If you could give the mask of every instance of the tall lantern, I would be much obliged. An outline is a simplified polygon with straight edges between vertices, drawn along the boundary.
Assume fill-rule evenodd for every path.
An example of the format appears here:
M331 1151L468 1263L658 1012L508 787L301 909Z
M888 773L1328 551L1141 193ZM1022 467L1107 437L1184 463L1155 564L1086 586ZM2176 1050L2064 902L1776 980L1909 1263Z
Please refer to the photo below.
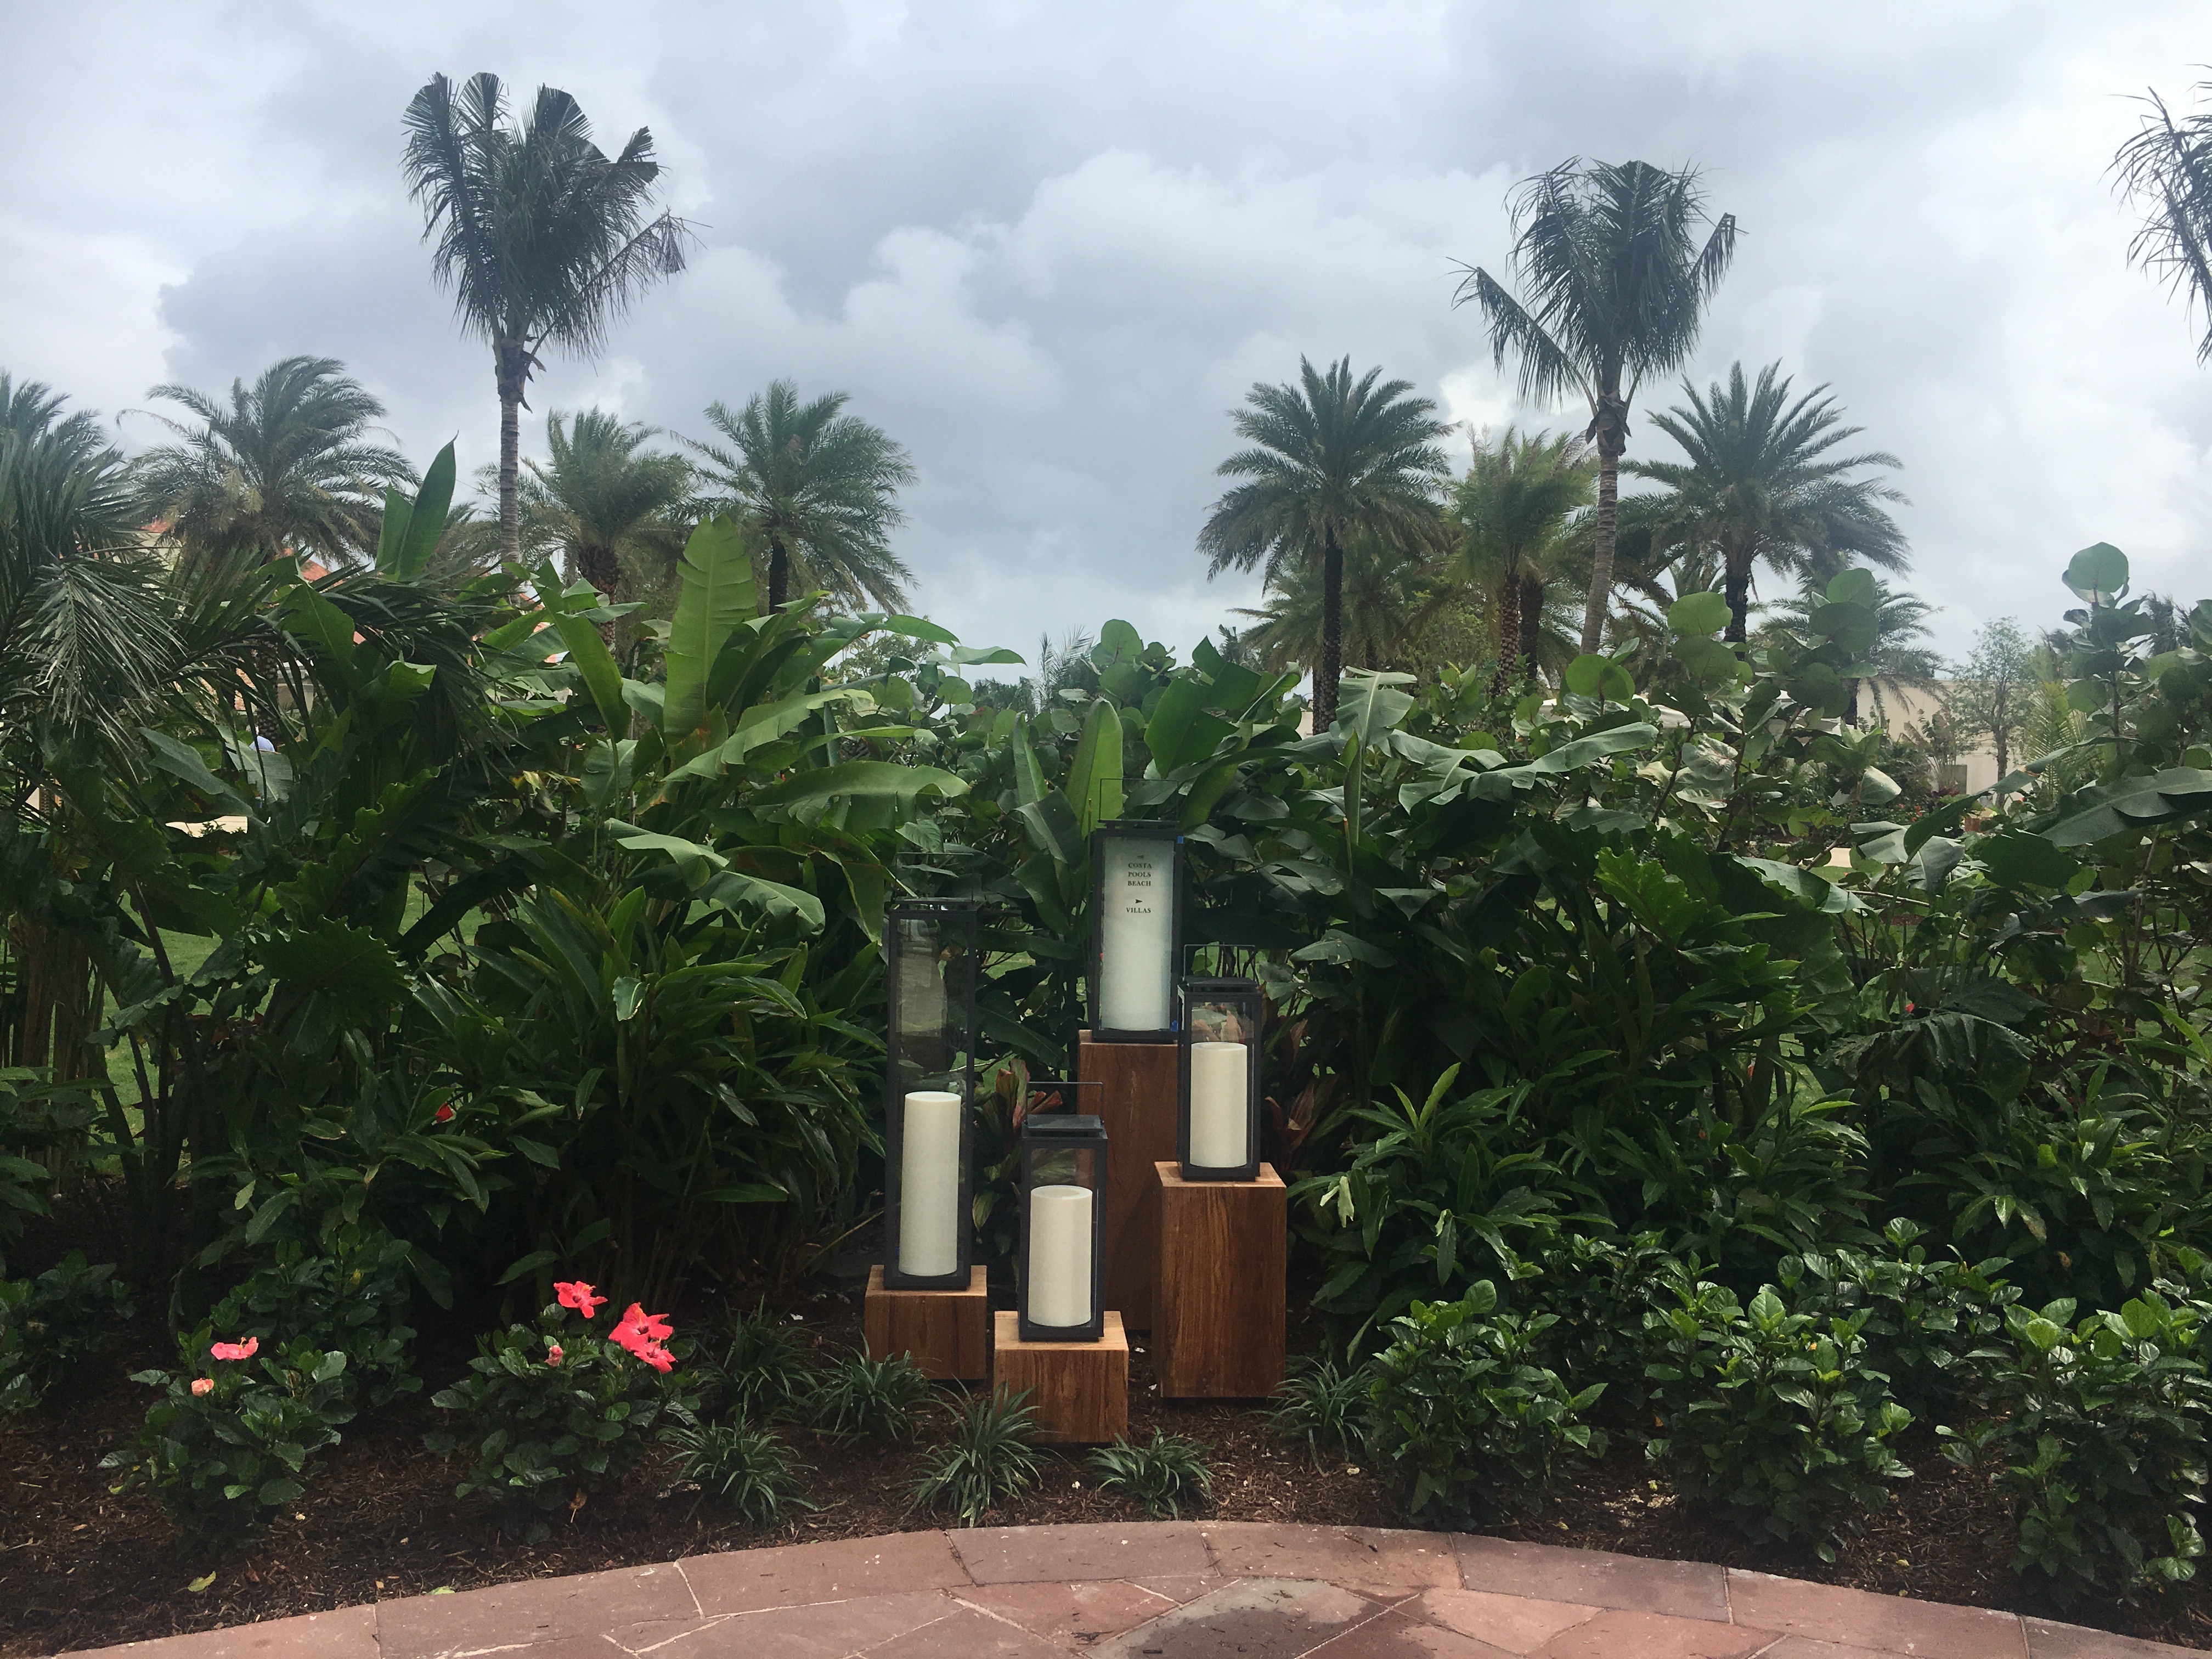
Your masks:
M1105 1219L1108 1139L1103 1121L1095 1113L1032 1109L1024 1121L1019 1137L1022 1205L1019 1337L1024 1342L1066 1342L1097 1340L1104 1334L1103 1231ZM1039 1091L1066 1085L1032 1085L1034 1099Z
M1186 1181L1254 1181L1259 1175L1262 994L1258 981L1247 978L1186 979L1178 988L1178 1153Z
M886 1158L885 1285L891 1289L968 1289L971 1266L970 1182L978 915L973 899L908 899L886 906L885 936L888 1008L885 1083Z
M1181 921L1183 896L1183 837L1172 822L1116 821L1100 823L1093 832L1092 939L1089 979L1091 1023L1094 1039L1165 1042L1174 1039L1174 985L1181 957Z

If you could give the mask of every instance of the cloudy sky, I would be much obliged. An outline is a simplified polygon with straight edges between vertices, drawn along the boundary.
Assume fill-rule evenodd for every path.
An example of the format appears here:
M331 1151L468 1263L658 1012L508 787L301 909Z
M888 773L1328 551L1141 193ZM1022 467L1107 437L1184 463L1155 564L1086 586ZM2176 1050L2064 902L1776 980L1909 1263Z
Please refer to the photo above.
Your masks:
M1232 441L1226 413L1254 380L1291 379L1301 354L1384 366L1471 425L1581 423L1572 410L1518 409L1451 292L1455 260L1500 267L1511 183L1571 154L1698 164L1744 234L1691 374L1779 360L1802 386L1828 380L1873 445L1900 455L1917 586L1954 651L1991 614L2051 620L2064 556L2098 538L2122 545L2144 582L2196 596L2212 588L2203 531L2212 503L2212 382L2193 361L2191 319L2124 258L2131 222L2103 172L2146 85L2183 96L2212 44L2203 4L1269 4L819 3L50 5L0 0L16 91L0 108L0 364L113 416L168 379L216 389L293 352L340 356L390 405L390 425L418 463L454 437L465 470L496 456L489 352L455 330L398 177L400 111L429 73L495 70L523 92L544 81L575 93L608 147L646 124L665 161L668 201L702 228L693 269L646 300L597 363L557 362L533 394L538 411L597 403L675 431L700 432L700 410L789 375L807 392L836 388L911 448L919 470L899 550L919 574L918 604L971 641L1018 645L1118 615L1181 647L1255 598L1249 580L1207 581L1193 544ZM127 446L153 440L151 421L123 417ZM1670 447L1639 424L1631 457Z

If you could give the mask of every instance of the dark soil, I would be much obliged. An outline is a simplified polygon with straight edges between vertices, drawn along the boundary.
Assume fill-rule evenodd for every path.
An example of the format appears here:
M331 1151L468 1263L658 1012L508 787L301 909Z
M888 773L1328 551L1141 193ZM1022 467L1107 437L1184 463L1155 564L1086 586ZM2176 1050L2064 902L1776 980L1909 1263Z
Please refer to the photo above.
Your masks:
M173 1351L155 1319L144 1315L100 1368L34 1415L0 1421L0 1656L42 1655L437 1590L652 1562L689 1553L894 1532L943 1522L906 1504L922 1449L836 1443L806 1430L792 1430L818 1510L769 1530L732 1522L647 1474L587 1504L535 1547L502 1537L484 1508L453 1498L459 1466L424 1452L421 1438L439 1415L427 1395L461 1372L472 1347L465 1328L426 1329L416 1349L424 1395L360 1419L315 1467L300 1508L197 1592L171 1525L143 1493L111 1496L98 1459L130 1437L150 1397L125 1372L172 1363ZM1726 1522L1680 1505L1623 1437L1607 1462L1567 1482L1547 1509L1492 1528L1504 1536L1663 1558L1692 1559L1920 1598L2030 1611L2188 1646L2212 1647L2212 1589L2198 1587L2151 1610L2051 1607L2032 1595L2009 1570L2011 1524L2002 1497L1941 1459L1931 1434L1903 1449L1918 1475L1829 1565L1806 1550L1748 1543ZM1251 1405L1159 1401L1147 1352L1133 1356L1131 1438L1163 1428L1211 1443L1214 1519L1383 1526L1403 1523L1382 1480L1333 1456L1317 1468ZM1099 1492L1080 1455L1053 1459L1042 1487L988 1518L994 1524L1127 1520L1141 1514L1133 1503ZM790 1293L779 1310L825 1352L858 1342L860 1293L856 1286ZM693 1329L717 1310L690 1310Z

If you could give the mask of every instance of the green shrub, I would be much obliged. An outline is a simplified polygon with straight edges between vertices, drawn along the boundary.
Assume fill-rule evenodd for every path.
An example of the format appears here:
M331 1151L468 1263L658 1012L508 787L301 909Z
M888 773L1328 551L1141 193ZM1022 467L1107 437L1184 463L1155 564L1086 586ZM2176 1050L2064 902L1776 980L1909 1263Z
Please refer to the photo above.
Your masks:
M37 1406L51 1389L103 1352L117 1323L131 1317L132 1308L127 1287L114 1278L114 1264L88 1265L82 1251L72 1251L58 1265L27 1280L0 1281L0 1411L24 1411Z
M811 1470L795 1458L788 1446L774 1432L739 1422L727 1425L684 1425L665 1431L663 1437L674 1451L678 1480L696 1486L703 1498L711 1497L727 1505L751 1524L764 1526L775 1523L793 1510L815 1508L805 1498L802 1477Z
M1407 1515L1456 1526L1480 1522L1505 1509L1538 1499L1548 1487L1559 1455L1602 1455L1606 1437L1580 1419L1604 1389L1601 1382L1571 1393L1556 1373L1536 1362L1539 1344L1555 1322L1551 1315L1526 1318L1498 1311L1497 1290L1489 1281L1478 1281L1460 1302L1415 1304L1392 1324L1396 1340L1374 1361L1366 1443L1373 1457L1393 1468L1401 1487Z
M2005 1281L2002 1258L1972 1264L1955 1255L1931 1257L1918 1241L1924 1230L1902 1218L1890 1221L1883 1233L1884 1250L1867 1251L1844 1247L1781 1260L1778 1279L1792 1306L1802 1312L1838 1316L1865 1315L1861 1328L1871 1364L1890 1379L1893 1393L1920 1407L1954 1401L1975 1386L1972 1357L2005 1330L2005 1310L2018 1300L2019 1291Z
M2199 1348L2206 1329L2203 1307L2150 1292L2113 1312L2094 1313L2074 1323L2075 1304L2056 1300L2038 1311L2008 1309L2005 1346L1989 1359L1986 1382L2002 1419L1980 1434L1947 1432L1947 1454L1969 1466L1994 1453L2002 1455L2020 1510L2015 1571L2045 1578L2063 1598L2086 1593L2130 1599L2191 1579L2203 1547L2193 1516L2206 1491L2205 1425L2212 1414L2212 1388Z
M1156 1430L1150 1445L1135 1446L1124 1438L1092 1454L1091 1466L1101 1472L1100 1489L1121 1492L1139 1503L1149 1516L1180 1518L1182 1504L1202 1504L1212 1501L1211 1477L1204 1459L1212 1447L1190 1438L1167 1435Z
M510 1524L534 1540L548 1534L544 1516L616 1484L644 1459L664 1416L684 1425L696 1421L690 1373L673 1368L673 1352L656 1346L669 1332L665 1323L651 1322L643 1354L634 1337L626 1346L623 1324L605 1335L554 1305L544 1310L533 1327L518 1324L482 1337L467 1376L433 1396L434 1404L457 1415L458 1427L426 1436L426 1445L437 1453L466 1452L473 1461L456 1490L460 1498L483 1492L500 1502ZM645 1317L633 1304L626 1320ZM656 1369L651 1352L670 1369Z
M878 1361L857 1350L837 1359L813 1385L814 1418L817 1425L833 1433L861 1435L884 1441L904 1438L912 1433L916 1413L931 1395L930 1379L902 1353Z
M188 1552L211 1555L237 1546L304 1493L307 1466L314 1455L337 1442L353 1413L343 1352L323 1351L303 1340L266 1354L254 1338L236 1345L211 1343L205 1328L180 1344L184 1364L177 1373L146 1370L131 1379L162 1390L132 1446L108 1454L100 1467L123 1471L112 1491L147 1486L177 1524Z
M1814 1540L1824 1559L1834 1559L1834 1535L1887 1500L1887 1483L1911 1475L1889 1445L1912 1415L1890 1395L1886 1376L1869 1368L1863 1311L1845 1317L1791 1312L1772 1286L1763 1287L1747 1308L1725 1287L1684 1277L1674 1285L1674 1306L1650 1312L1646 1323L1656 1356L1647 1370L1664 1433L1648 1443L1648 1456L1668 1468L1685 1492L1726 1510L1749 1536Z
M957 1416L951 1441L931 1451L913 1492L916 1507L945 1509L957 1516L963 1526L975 1527L993 1506L1035 1486L1041 1474L1041 1456L1034 1443L1037 1426L1025 1390L1012 1393L1002 1388L972 1400Z
M1607 1406L1633 1408L1644 1403L1648 1354L1644 1318L1668 1274L1697 1270L1694 1259L1686 1261L1665 1248L1661 1234L1645 1231L1621 1242L1588 1233L1569 1234L1540 1255L1538 1276L1518 1282L1514 1293L1555 1318L1540 1344L1545 1363L1565 1376L1606 1384Z
M817 1394L817 1378L794 1341L762 1306L750 1315L738 1315L732 1323L720 1357L700 1366L704 1391L715 1410L758 1422L807 1418Z
M216 1327L270 1340L281 1332L346 1354L348 1386L365 1391L366 1403L375 1407L422 1387L410 1369L408 1346L416 1332L404 1322L411 1299L407 1276L410 1247L380 1229L356 1224L337 1227L329 1236L326 1252L318 1253L290 1240L277 1244L270 1259L225 1296L212 1316Z
M1269 1413L1271 1422L1279 1434L1304 1440L1316 1468L1320 1467L1323 1448L1333 1448L1349 1457L1361 1446L1372 1377L1368 1368L1332 1351L1297 1358L1288 1368L1280 1392L1282 1402Z

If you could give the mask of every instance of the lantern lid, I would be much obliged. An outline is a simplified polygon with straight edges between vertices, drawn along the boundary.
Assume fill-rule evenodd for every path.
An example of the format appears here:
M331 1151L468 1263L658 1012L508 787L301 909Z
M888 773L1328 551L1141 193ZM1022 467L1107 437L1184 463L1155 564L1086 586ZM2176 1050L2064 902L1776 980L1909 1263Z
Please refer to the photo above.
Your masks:
M1038 1113L1029 1115L1024 1121L1023 1134L1042 1139L1069 1139L1094 1138L1103 1133L1104 1125L1102 1117L1088 1114Z
M1209 995L1247 994L1260 991L1261 988L1258 980L1249 977L1191 977L1181 981L1181 988L1193 1000Z

